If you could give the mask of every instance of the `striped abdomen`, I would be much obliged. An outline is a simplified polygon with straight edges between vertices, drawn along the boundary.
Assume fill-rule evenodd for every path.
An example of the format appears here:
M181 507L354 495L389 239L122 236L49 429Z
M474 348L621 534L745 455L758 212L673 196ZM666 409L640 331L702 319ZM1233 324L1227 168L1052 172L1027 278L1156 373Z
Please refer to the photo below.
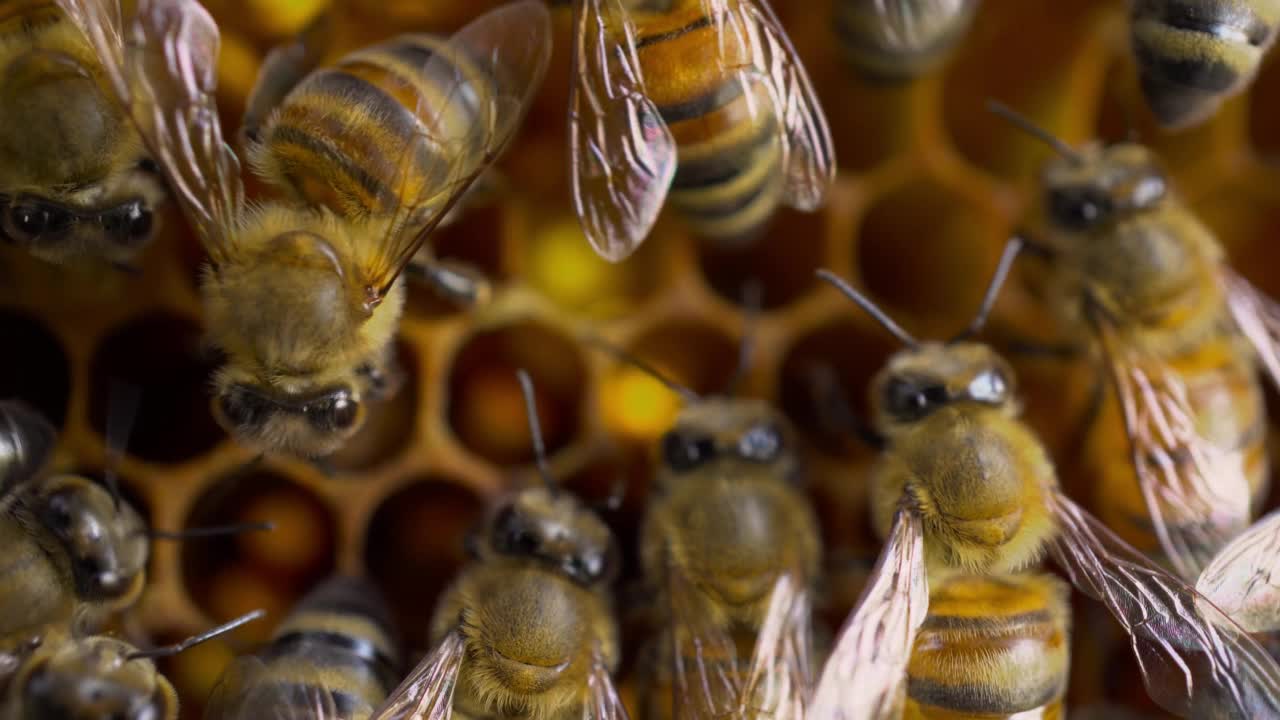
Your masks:
M1267 493L1269 465L1265 444L1266 428L1263 392L1252 359L1231 336L1217 334L1165 361L1185 384L1197 434L1215 446L1214 462L1234 473L1242 473L1248 482L1253 509L1259 508ZM1100 519L1130 543L1159 559L1163 557L1135 471L1131 448L1114 394L1109 394L1091 428L1088 459L1095 490L1094 506ZM1182 465L1195 462L1189 454L1173 454L1170 461ZM1188 521L1206 525L1231 519L1209 517ZM1217 548L1203 548L1201 555L1209 558ZM1166 520L1174 518L1174 512L1167 512Z
M479 99L487 94L487 75L460 53L453 56L460 64L455 75L453 62L426 64L447 43L443 38L417 34L399 36L391 41L347 55L337 63L312 73L290 92L266 122L250 157L255 169L269 181L293 193L302 202L327 207L346 217L390 214L402 203L422 196L424 186L441 179L424 177L427 170L439 167L438 151L420 139L433 123L432 137L457 138L467 136L477 119ZM410 168L405 182L399 182L402 167ZM466 79L461 90L455 81L459 75ZM450 149L452 153L480 151L473 149Z
M779 134L767 93L755 84L744 88L737 76L720 71L719 42L716 30L701 9L701 0L676 0L668 13L656 14L636 13L637 50L649 98L655 103L678 145L677 169L668 198L685 217L696 234L706 238L729 241L749 238L762 227L782 200L783 188Z
M904 720L950 720L1012 718L1030 720L1034 718L1057 719L1063 717L1063 696L1067 685L1070 635L1067 585L1049 574L1002 576L958 576L931 590L929 613L918 634L908 668L907 697Z
M836 4L835 28L846 57L855 68L871 77L891 81L909 80L934 68L964 36L977 9L978 0L841 0Z
M1275 0L1136 0L1131 8L1131 41L1138 64L1142 89L1157 119L1167 127L1181 127L1201 121L1214 111L1223 99L1241 89L1255 74L1266 50L1273 40L1280 17L1280 3Z
M306 596L276 631L270 643L257 657L261 664L250 680L237 690L237 700L229 703L234 710L223 716L228 720L246 720L262 717L265 710L275 711L281 717L291 717L282 703L291 701L304 702L308 698L327 693L341 717L359 720L381 704L397 681L398 654L395 649L388 613L376 589L363 580L341 576L330 579ZM299 717L307 717L299 706Z

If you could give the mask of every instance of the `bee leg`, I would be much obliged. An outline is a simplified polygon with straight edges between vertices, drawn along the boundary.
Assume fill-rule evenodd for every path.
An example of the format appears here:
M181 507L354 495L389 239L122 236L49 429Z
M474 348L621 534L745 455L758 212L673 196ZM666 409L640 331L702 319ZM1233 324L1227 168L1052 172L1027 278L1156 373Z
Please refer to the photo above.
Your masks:
M408 265L407 272L430 286L433 290L446 299L462 307L473 307L486 304L491 297L492 289L490 282L479 270L468 264L457 261L434 259L422 262L420 256Z
M334 23L331 13L325 12L309 23L293 41L273 48L264 60L257 80L250 94L241 126L241 143L255 143L259 141L260 128L270 114L299 82L320 65L326 50L332 43Z

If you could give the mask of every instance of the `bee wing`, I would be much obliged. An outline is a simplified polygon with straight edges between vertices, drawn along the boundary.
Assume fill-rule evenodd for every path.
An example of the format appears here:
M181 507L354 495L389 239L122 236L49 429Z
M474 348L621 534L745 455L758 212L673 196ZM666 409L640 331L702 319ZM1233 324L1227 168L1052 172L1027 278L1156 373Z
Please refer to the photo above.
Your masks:
M353 712L340 712L332 694L324 689L324 677L316 671L310 682L285 682L268 678L264 661L254 656L243 656L232 662L219 679L205 705L204 717L210 720L246 720L250 718L265 720L351 720ZM291 678L297 680L296 669Z
M914 511L902 507L897 513L893 527L856 609L844 627L821 673L807 717L813 720L887 720L899 717L905 689L906 672L918 630L927 616L929 593L925 569L922 525Z
M1197 582L1196 589L1246 630L1250 632L1269 632L1280 630L1280 511L1273 511L1229 543L1206 568Z
M735 641L715 619L713 610L683 571L673 565L667 570L667 586L671 615L670 633L673 656L673 716L682 720L713 720L732 716L740 705L742 687L737 675L737 653Z
M629 716L619 696L606 663L598 648L592 655L590 673L587 680L588 689L587 702L584 707L583 720L629 720Z
M391 694L385 703L368 720L448 720L452 717L453 694L465 654L465 642L461 632L456 629L444 637L436 648L422 660L412 672Z
M219 48L219 32L212 18L196 0L138 0L135 16L127 23L123 22L118 0L57 0L58 5L89 40L118 96L137 127L147 149L164 172L171 191L176 195L215 264L226 258L234 241L230 234L244 203L239 161L230 147L224 142L215 103L216 64Z
M635 45L636 31L621 0L578 0L574 8L573 71L570 85L569 154L572 199L588 240L599 255L615 263L629 256L646 238L663 205L677 166L675 140L654 103L648 99Z
M1208 600L1187 585L1157 567L1064 495L1055 491L1047 501L1059 531L1047 546L1056 562L1064 568L1076 587L1104 604L1130 636L1150 698L1166 709L1183 717L1259 718L1280 716L1280 668L1268 653Z
M419 74L432 80L438 90L420 94L415 111L424 130L403 153L396 176L390 183L402 200L375 252L365 267L369 298L380 301L435 228L473 182L501 154L523 120L531 98L540 85L550 58L552 29L549 11L540 0L521 0L498 7L465 26L427 60ZM472 117L471 122L457 122L459 112Z
M1255 288L1244 278L1225 266L1222 270L1222 282L1226 291L1228 306L1235 322L1253 347L1274 384L1280 388L1280 305Z
M743 0L733 3L722 0L702 0L705 11L720 32L722 68L737 72L744 88L751 87L753 82L761 82L773 106L773 116L778 120L778 140L782 145L786 203L797 209L811 212L822 205L827 191L834 179L836 169L833 144L826 118L808 75L783 26L766 0Z
M1186 387L1178 373L1154 356L1121 342L1111 322L1100 312L1090 312L1090 318L1100 338L1108 366L1121 405L1124 422L1131 445L1132 460L1155 534L1178 575L1193 582L1215 553L1249 524L1250 489L1240 459L1200 436Z
M805 716L805 705L811 685L811 605L808 593L800 579L789 573L778 578L771 594L769 606L756 641L750 673L742 695L742 715L748 717L766 717L775 720L802 720Z

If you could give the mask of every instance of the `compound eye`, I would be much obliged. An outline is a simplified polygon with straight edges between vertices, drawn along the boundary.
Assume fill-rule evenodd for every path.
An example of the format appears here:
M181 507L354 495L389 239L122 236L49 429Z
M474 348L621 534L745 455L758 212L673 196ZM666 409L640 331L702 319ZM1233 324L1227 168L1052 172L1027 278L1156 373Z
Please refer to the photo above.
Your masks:
M1052 191L1049 195L1049 213L1054 222L1062 228L1075 231L1086 230L1102 220L1112 210L1110 199L1104 194L1089 188L1067 188Z
M53 226L55 218L53 213L47 207L34 203L19 203L8 208L4 216L4 233L15 242L28 242L36 240Z
M114 235L130 244L138 244L149 238L153 227L153 213L139 201L135 201L121 208L116 217L111 221L112 225L109 229Z
M712 438L705 436L695 436L682 433L678 431L673 431L664 435L662 442L662 453L665 464L671 469L677 472L687 472L696 468L712 459L716 454L715 442Z
M534 555L541 546L540 538L513 506L508 505L499 514L494 522L493 537L494 547L499 553L517 555Z
M885 407L892 416L901 421L912 421L920 419L947 402L948 396L945 388L939 385L923 385L899 378L895 378L889 381L885 391Z
M758 425L753 427L740 437L737 444L737 452L742 458L760 462L768 462L778 458L783 448L783 442L781 434L776 426L768 425Z
M308 404L305 408L304 412L313 426L322 430L339 431L349 429L355 425L359 417L360 405L348 390L343 389L331 393L321 400Z
M264 422L268 413L264 403L252 395L234 388L218 398L218 406L221 414L231 426L238 428L256 427Z

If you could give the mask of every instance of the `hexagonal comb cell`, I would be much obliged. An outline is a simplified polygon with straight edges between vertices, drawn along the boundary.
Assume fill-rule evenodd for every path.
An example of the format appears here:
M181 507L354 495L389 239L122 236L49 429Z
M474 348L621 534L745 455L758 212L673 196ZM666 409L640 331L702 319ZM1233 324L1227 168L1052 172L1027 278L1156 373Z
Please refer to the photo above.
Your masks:
M980 304L985 286L994 271L1005 238L1000 236L1000 221L948 187L930 180L917 180L880 198L864 219L857 240L857 260L861 280L874 299L883 303L888 313L905 315L895 318L909 330L951 334L964 328ZM909 249L913 261L902 262L903 253Z
M71 390L70 370L66 354L58 340L34 317L16 312L0 311L0 335L4 340L4 351L0 353L0 399L16 398L24 401L37 410L56 427L62 427L66 422L67 405Z
M477 527L484 508L484 501L455 479L433 475L415 479L386 498L371 516L366 533L364 562L371 577L387 597L397 621L401 635L409 648L423 648L428 641L427 633L436 598L466 561L463 537Z
M107 419L113 415L112 402L118 402L122 386L138 394L137 409L126 450L131 454L155 462L179 462L192 459L208 451L223 438L224 434L213 418L210 408L209 379L215 365L201 347L199 329L192 323L178 316L158 313L141 317L115 329L96 349L90 365L90 421L95 431L107 437Z
M759 239L742 245L733 245L702 242L698 244L700 268L709 285L720 295L730 302L742 305L752 283L759 286L762 309L775 309L797 300L816 284L814 273L821 266L826 255L824 216L817 213L804 213L785 208L778 212Z
M635 339L627 350L634 356L667 378L700 394L727 393L738 369L738 345L719 329L707 323L673 319ZM680 407L681 398L644 371L622 360L617 360L616 365L607 372L600 395L604 416L611 430L623 437L639 440L653 439L670 427Z
M277 620L312 585L333 572L337 538L336 521L329 507L304 487L268 470L247 466L218 479L195 500L185 522L188 527L270 522L276 527L273 531L203 539L182 544L181 553L182 570L188 596L210 617L220 622L262 606ZM269 623L255 623L245 631L256 638L265 636Z
M516 375L518 369L526 369L532 378L539 418L549 454L571 443L580 429L586 369L580 350L569 336L547 324L534 320L523 320L478 332L471 336L453 357L448 372L448 422L459 441L474 453L495 463L508 465L531 462L534 457L524 402Z

